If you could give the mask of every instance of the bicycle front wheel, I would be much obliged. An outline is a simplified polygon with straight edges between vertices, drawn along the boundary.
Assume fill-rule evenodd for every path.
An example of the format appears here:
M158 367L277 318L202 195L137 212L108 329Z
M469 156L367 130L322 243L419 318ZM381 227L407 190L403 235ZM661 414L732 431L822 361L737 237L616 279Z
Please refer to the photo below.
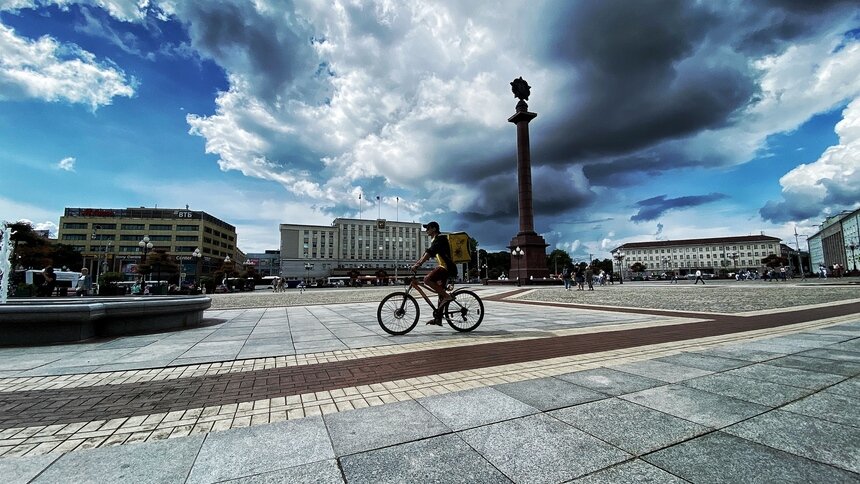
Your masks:
M480 325L484 316L484 307L481 299L473 292L466 290L459 290L451 294L454 299L444 304L443 310L443 314L449 325L456 330L462 332L472 331Z
M377 313L378 322L383 330L392 335L402 335L407 333L413 329L417 323L420 315L418 304L414 297L405 292L395 292L387 296L380 302Z

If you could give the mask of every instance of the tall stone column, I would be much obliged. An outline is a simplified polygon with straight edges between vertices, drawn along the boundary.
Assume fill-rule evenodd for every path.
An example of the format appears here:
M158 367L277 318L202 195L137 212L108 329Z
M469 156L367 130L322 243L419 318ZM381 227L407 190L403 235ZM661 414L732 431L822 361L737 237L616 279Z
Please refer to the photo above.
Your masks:
M515 114L507 120L517 126L517 153L519 232L512 239L509 247L512 251L518 247L526 253L522 257L511 256L510 280L520 280L525 283L532 277L536 279L546 277L550 274L546 264L546 249L548 245L542 237L535 232L534 227L533 195L532 188L529 131L529 122L536 117L536 113L529 112L527 102L530 92L530 86L520 77L511 83L514 96L521 100L517 103Z

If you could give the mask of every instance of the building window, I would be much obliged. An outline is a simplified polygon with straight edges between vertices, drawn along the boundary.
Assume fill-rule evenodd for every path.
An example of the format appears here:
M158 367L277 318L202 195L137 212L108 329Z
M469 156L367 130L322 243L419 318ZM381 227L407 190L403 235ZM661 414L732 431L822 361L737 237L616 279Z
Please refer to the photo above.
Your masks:
M199 237L195 235L196 236L176 236L176 241L198 241Z
M150 224L149 226L149 230L156 231L168 231L172 230L173 225L165 224Z
M64 223L63 226L64 229L86 229L88 228L88 224L86 223Z
M121 224L121 229L124 230L145 230L145 225L143 224Z
M86 240L87 236L84 234L64 234L62 238L64 240Z
M179 231L198 231L199 229L199 225L177 225L176 230Z
M115 230L116 228L116 224L110 224L96 223L98 224L94 224L94 229L111 230Z
M148 237L150 238L150 240L154 242L157 241L170 241L172 240L172 236L168 235L152 235Z

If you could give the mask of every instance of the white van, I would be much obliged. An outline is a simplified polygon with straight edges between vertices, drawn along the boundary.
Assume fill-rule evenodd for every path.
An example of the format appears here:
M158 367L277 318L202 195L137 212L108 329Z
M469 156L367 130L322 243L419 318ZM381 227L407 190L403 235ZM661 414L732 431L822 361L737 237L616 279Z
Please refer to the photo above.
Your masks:
M59 288L61 287L72 288L76 287L81 274L80 272L55 270L56 282L56 287ZM25 273L25 282L28 284L41 285L44 281L42 270L27 270Z

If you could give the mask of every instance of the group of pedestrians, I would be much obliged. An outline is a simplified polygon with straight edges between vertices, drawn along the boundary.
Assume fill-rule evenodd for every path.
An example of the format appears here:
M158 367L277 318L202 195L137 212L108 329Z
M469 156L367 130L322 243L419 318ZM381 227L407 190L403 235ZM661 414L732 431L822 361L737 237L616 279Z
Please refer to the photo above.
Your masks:
M584 269L580 266L575 266L573 270L568 266L564 266L561 276L566 290L570 291L572 286L575 284L578 290L585 290L586 285L589 291L593 291L595 282L601 286L608 284L614 284L611 274L607 274L604 270L600 270L599 274L595 274L593 268L589 266Z

